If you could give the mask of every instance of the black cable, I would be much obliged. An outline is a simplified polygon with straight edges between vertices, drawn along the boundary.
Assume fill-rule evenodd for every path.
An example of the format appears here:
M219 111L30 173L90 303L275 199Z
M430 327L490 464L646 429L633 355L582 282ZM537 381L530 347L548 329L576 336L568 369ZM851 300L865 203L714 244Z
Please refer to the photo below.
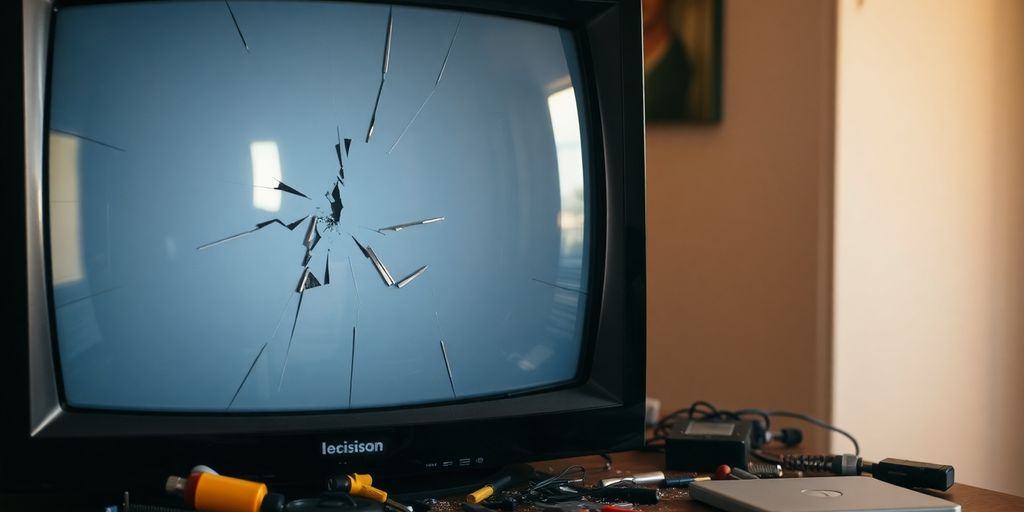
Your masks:
M744 416L755 415L761 417L764 421L764 427L765 431L770 431L771 423L771 415L765 411L760 409L752 408L748 408L746 409L742 409L734 413L738 416Z
M575 478L568 478L569 474L574 473L579 473L579 478L584 479L586 475L586 469L581 465L572 465L565 468L558 474L532 484L527 487L527 492L534 491L538 491L552 485L566 483L574 479Z
M514 491L506 491L504 497L512 502L534 504L578 500L584 495L572 482L577 479L584 479L586 475L586 469L581 465L571 465L563 469L558 473L554 475L538 473L542 480L530 482L525 489Z
M663 448L664 444L658 442L666 439L670 427L678 420L684 417L688 419L704 420L727 419L740 420L746 416L756 416L763 420L765 431L770 430L772 417L783 417L801 420L824 429L837 433L847 438L854 445L854 454L859 456L860 452L859 443L852 434L829 423L804 414L788 411L771 411L758 408L746 408L735 411L720 410L708 401L699 400L692 403L689 407L677 410L663 417L655 426L652 437L647 440L647 448L656 449ZM775 462L764 457L772 455L758 451L760 458Z
M700 412L698 407L703 406L709 409L711 414L718 414L718 409L713 405L705 401L699 400L692 403L689 409L689 417L693 418L696 412ZM705 411L704 416L709 415Z
M797 419L810 423L821 428L835 432L842 435L852 442L854 448L854 455L860 455L860 449L859 444L855 437L850 433L831 424L813 417L804 414L787 411L761 411L769 416L774 417L783 417Z

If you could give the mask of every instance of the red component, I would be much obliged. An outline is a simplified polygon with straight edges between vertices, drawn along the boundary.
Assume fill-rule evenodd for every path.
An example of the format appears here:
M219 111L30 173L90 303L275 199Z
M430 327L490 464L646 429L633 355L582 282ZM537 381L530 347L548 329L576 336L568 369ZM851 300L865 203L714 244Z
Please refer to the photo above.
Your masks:
M195 496L199 481L203 474L204 473L196 471L198 472L192 472L187 479L183 495L184 501L187 508L191 509L195 509Z
M718 480L725 480L730 478L731 472L731 467L727 465L721 465L714 471L713 479Z
M627 508L610 505L606 505L600 508L600 512L637 512L636 510Z

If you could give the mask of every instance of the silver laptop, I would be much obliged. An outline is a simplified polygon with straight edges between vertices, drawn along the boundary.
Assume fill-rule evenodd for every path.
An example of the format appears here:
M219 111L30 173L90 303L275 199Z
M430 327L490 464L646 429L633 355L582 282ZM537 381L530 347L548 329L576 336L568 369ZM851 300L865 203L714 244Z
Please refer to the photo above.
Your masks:
M689 488L690 497L728 512L885 512L961 512L960 505L946 500L867 477L831 477L704 481L692 483Z

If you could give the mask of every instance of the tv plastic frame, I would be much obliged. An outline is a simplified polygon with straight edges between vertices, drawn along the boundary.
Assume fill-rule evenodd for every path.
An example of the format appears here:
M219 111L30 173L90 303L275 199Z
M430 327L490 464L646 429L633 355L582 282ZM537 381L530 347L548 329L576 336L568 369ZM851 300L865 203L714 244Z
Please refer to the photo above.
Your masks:
M44 220L43 171L45 167L47 79L53 5L49 0L23 0L20 12L4 30L21 36L21 43L7 58L23 72L12 85L22 99L23 130L2 144L11 169L25 168L24 174L14 172L2 192L9 225L25 239L24 261L14 260L14 278L4 294L15 309L7 352L0 360L0 388L4 393L0 440L0 488L36 490L73 483L82 487L110 485L102 470L117 468L136 479L155 477L140 469L158 466L160 476L204 462L229 473L294 480L353 470L407 474L458 469L477 467L638 448L642 445L645 378L645 194L643 94L640 1L408 0L384 3L452 9L525 19L570 28L578 47L588 122L587 134L595 196L591 237L595 263L588 297L590 358L574 386L457 403L396 408L297 414L180 414L74 410L61 403L54 358ZM382 453L345 455L327 452L328 446L357 442L383 442ZM104 2L57 1L56 6Z

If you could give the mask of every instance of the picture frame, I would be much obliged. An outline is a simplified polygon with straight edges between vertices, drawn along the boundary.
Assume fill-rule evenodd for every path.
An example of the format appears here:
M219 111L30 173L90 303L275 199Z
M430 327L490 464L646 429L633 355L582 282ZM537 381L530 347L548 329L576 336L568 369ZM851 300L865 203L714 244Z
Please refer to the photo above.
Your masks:
M645 99L646 121L656 123L687 123L710 124L722 121L722 41L724 0L643 0Z

